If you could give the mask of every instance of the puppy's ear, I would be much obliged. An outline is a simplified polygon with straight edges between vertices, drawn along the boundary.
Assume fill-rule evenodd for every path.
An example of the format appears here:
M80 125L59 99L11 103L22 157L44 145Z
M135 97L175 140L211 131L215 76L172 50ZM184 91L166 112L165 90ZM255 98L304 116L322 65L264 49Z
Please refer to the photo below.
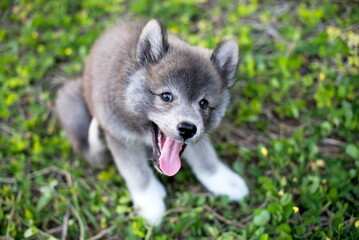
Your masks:
M232 87L234 83L233 77L234 79L238 66L239 54L239 50L237 42L234 40L229 40L219 44L212 54L211 59L214 64L217 68L220 74L225 81L226 81L227 87Z
M166 29L156 20L153 19L148 22L143 29L139 37L137 44L136 55L139 60L146 63L149 62L157 62L163 57L166 52L168 48Z

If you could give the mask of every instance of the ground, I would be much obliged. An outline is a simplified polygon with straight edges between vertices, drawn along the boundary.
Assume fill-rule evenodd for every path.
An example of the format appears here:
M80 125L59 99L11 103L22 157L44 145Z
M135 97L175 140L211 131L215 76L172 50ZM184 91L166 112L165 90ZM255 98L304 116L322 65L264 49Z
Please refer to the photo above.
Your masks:
M161 1L137 0L131 1L117 0L95 1L1 0L0 5L0 218L0 239L256 239L359 239L359 64L359 9L356 1L276 1L246 0L236 4L232 1L178 0ZM246 179L251 194L242 201L230 203L226 197L216 198L206 192L186 166L173 178L158 176L169 192L166 202L168 208L161 227L155 228L146 225L142 219L134 215L129 194L114 166L101 170L94 170L82 159L74 154L52 111L56 89L69 78L80 74L90 48L96 38L105 28L114 24L120 18L143 19L158 18L173 32L195 45L212 48L222 40L233 38L239 42L241 57L231 106L220 128L211 134L211 138L223 160Z

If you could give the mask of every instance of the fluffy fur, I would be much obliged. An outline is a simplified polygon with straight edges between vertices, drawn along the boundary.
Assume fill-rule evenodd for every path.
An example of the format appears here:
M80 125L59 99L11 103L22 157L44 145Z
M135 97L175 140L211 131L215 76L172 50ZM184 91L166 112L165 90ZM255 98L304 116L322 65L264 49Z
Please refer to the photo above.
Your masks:
M173 35L167 33L165 28L155 19L145 23L121 23L103 33L94 45L86 63L82 78L67 82L58 92L55 107L58 117L75 151L83 156L94 166L103 167L108 161L113 160L124 179L131 194L137 212L151 224L159 224L165 209L164 198L166 194L165 189L155 177L146 160L150 158L147 151L148 147L153 147L155 167L167 175L174 175L180 166L178 154L182 153L197 177L209 191L217 195L228 195L231 200L238 200L247 195L248 189L242 178L220 162L210 142L204 139L205 133L219 125L229 103L230 95L229 91L238 66L238 46L234 40L223 42L214 50L192 46Z

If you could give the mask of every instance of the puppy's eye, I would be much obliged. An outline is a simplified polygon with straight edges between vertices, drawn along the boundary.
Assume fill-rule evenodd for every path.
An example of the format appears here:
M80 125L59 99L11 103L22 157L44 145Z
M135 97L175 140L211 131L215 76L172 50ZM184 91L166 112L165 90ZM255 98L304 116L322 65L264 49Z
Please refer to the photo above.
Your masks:
M208 105L208 101L205 99L201 99L203 100L200 100L199 104L202 109L207 109Z
M167 93L162 93L161 95L161 99L166 102L170 102L173 101L173 97L171 93L165 92Z

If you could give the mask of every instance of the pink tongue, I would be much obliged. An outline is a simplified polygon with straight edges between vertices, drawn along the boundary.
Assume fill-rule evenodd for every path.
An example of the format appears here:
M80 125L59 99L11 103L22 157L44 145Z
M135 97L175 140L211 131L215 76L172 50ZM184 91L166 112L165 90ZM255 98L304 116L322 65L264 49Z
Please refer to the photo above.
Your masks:
M161 153L159 160L159 166L163 173L168 176L172 176L176 174L179 170L181 166L181 162L179 156L182 144L171 139L167 137L166 136L165 140Z

